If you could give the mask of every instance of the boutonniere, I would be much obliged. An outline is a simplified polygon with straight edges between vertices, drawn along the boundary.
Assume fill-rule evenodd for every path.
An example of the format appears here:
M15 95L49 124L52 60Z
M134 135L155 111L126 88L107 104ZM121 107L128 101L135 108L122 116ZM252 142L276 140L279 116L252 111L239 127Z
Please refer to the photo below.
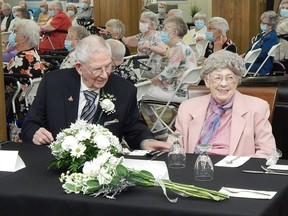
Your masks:
M101 96L99 100L100 100L100 105L103 111L108 115L109 115L116 112L115 106L116 105L112 102L117 100L115 99L114 95L109 94L105 94L104 90L103 89L103 94L101 94Z

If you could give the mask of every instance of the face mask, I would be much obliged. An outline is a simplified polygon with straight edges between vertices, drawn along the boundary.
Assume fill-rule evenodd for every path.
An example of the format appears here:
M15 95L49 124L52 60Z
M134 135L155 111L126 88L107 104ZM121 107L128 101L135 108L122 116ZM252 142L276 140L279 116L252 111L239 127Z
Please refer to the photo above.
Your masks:
M213 33L213 32L206 31L205 35L207 40L211 42L213 42L215 39Z
M280 15L284 18L288 18L288 10L286 9L281 9L280 11Z
M71 17L75 15L74 11L69 10L68 12L67 10L67 14L70 18Z
M15 20L16 14L16 13L13 13L13 17Z
M5 16L9 16L9 12L3 12L4 17Z
M11 33L8 38L8 43L9 41L10 46L15 47L16 46L15 37L16 37L15 33Z
M65 40L64 43L65 48L70 52L72 50L71 41L67 40Z
M160 34L160 38L163 43L168 44L170 42L170 38L168 32L161 32Z
M148 23L142 23L140 22L139 24L139 28L140 32L145 33L149 30L149 27L148 29L149 25Z
M83 3L81 7L83 7L81 8L85 10L88 9L88 4L87 3Z
M196 20L194 23L196 28L198 29L202 29L204 26L204 20Z
M46 11L45 7L40 7L41 12L45 13L44 12Z
M55 15L55 11L53 10L49 10L48 13L49 16L54 17Z
M158 8L158 13L165 13L166 12L164 8Z
M267 24L262 24L261 22L260 27L260 28L262 32L266 32L267 28Z

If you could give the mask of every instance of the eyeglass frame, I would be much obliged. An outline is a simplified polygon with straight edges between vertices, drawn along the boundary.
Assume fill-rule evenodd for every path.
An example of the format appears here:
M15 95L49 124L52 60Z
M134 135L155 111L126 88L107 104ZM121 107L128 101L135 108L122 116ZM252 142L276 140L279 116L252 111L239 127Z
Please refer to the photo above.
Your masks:
M113 61L111 60L112 61L108 64L104 66L96 68L92 68L84 63L84 62L78 60L80 64L84 66L92 75L94 75L101 76L99 75L103 74L104 70L107 75L110 75L113 69ZM103 71L103 67L104 69ZM107 72L108 71L110 72Z
M239 77L234 74L227 75L225 76L217 75L217 74L213 76L214 75L209 74L208 76L209 80L212 79L210 80L218 85L223 81L224 78L225 80L228 84L232 84L237 82L238 80L239 82Z

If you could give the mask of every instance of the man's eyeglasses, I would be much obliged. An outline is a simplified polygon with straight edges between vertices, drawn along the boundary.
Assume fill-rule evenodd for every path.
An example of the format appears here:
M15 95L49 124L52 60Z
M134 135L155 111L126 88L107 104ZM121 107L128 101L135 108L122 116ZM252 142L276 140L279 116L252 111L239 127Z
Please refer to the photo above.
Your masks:
M112 62L111 62L107 65L102 67L96 68L92 68L85 64L81 62L82 65L92 74L98 76L102 74L104 72L109 75L111 74L112 70Z
M219 84L223 81L224 78L225 80L228 84L230 84L235 83L238 79L239 78L234 75L228 75L224 77L219 75L209 75L209 79L211 79L214 83Z

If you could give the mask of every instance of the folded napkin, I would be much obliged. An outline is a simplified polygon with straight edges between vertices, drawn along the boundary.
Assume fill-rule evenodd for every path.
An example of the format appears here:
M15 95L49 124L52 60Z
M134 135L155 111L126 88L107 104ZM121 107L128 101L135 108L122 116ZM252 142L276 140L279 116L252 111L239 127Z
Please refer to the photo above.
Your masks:
M128 155L133 156L144 156L151 151L149 150L134 150Z
M237 156L226 156L226 157L217 163L216 162L215 166L224 167L238 167L242 165L250 159L250 157L245 156L241 157Z
M279 172L288 173L288 165L284 165L276 164L275 165L271 165L267 167L267 169L272 171Z
M242 189L238 188L222 187L219 192L225 193L231 197L247 198L256 199L272 199L275 195L278 192L274 191L266 191L258 190Z

